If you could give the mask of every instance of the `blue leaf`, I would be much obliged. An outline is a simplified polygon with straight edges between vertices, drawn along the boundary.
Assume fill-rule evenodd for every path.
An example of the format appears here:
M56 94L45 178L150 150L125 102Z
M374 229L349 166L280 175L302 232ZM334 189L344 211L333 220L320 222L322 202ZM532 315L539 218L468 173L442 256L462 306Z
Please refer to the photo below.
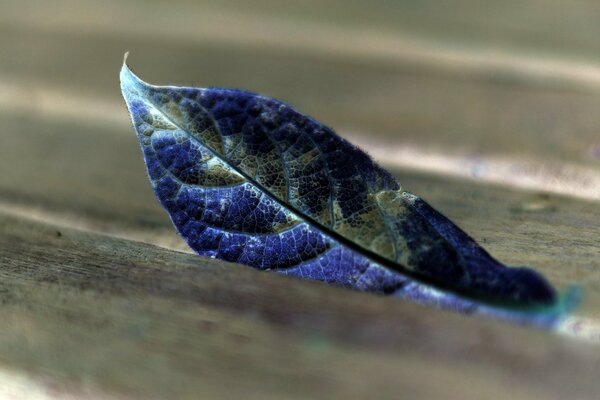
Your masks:
M363 291L385 294L466 313L483 314L549 327L554 325L565 314L575 295L560 299L551 285L539 274L528 268L508 268L494 259L465 233L421 199L403 190L395 179L358 148L338 136L329 128L274 99L238 90L152 86L140 80L124 64L121 73L121 86L144 156L151 185L179 233L198 254L217 258L283 274L322 281Z

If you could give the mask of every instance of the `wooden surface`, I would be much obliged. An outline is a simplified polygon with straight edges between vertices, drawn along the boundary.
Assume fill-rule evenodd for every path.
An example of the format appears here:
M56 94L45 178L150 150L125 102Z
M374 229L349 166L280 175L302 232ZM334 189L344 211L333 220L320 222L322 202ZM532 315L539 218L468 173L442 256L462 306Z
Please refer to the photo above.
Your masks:
M585 297L575 316L593 328L600 320L600 200L584 178L600 176L600 63L598 38L600 10L593 2L524 1L495 4L465 0L450 8L431 2L375 2L367 8L359 1L329 2L227 1L178 3L58 1L5 1L0 16L0 226L0 394L17 398L113 397L136 398L294 398L592 399L600 396L600 336L594 329L585 339L568 336L451 314L397 301L263 273L191 255L151 193L137 143L120 97L117 75L123 53L129 49L131 66L148 82L238 87L281 98L336 128L340 134L410 148L454 160L466 155L484 160L530 161L544 172L539 179L569 179L554 172L575 171L571 181L585 193L545 193L506 181L500 186L478 171L468 179L389 164L404 187L427 200L481 242L492 254L511 265L527 265L542 271L559 289L581 284Z

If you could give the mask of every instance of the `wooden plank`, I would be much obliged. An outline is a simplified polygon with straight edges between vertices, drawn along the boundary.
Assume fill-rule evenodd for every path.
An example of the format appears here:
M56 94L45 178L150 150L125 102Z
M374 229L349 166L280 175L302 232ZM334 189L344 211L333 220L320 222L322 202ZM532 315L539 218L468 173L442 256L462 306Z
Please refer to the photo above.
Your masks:
M201 2L183 1L174 6L138 1L74 2L59 0L46 4L25 0L3 4L0 20L0 77L0 171L0 321L0 389L31 398L26 388L38 387L37 397L85 396L247 398L592 398L598 393L599 348L551 334L440 312L405 303L265 274L240 267L153 247L141 242L189 252L150 192L139 151L120 97L116 77L123 51L131 50L133 67L150 82L246 88L281 98L349 135L413 146L440 154L536 161L542 165L598 171L599 82L597 4L548 0L541 9L534 0L494 4L465 0L455 4L396 2L316 1L293 3L274 0ZM586 297L577 315L600 321L599 213L595 202L397 169L402 186L424 198L463 227L496 256L512 265L529 265L543 271L560 289L580 282Z
M0 206L9 207L10 211L27 215L35 212L41 220L52 217L52 222L139 240L183 251L190 251L174 231L168 218L154 197L145 176L143 161L133 132L123 132L129 127L117 128L75 121L65 121L42 118L19 119L3 114L4 125L11 135L7 135L0 150L0 169L13 171L0 177ZM541 271L562 289L578 283L586 289L580 315L600 319L600 263L598 244L600 240L600 221L596 203L557 196L506 188L470 181L400 170L395 172L405 189L421 196L464 228L501 260L514 265L529 265ZM52 153L52 163L46 158L50 148Z
M437 311L388 298L372 296L279 276L141 244L2 216L0 220L0 318L0 360L5 369L20 368L51 383L56 393L93 393L151 398L363 398L423 397L428 398L592 398L600 388L596 378L599 366L596 348L542 332Z
M329 55L311 52L248 45L244 42L196 41L194 37L152 37L117 34L107 24L84 34L1 24L0 46L14 57L0 65L0 79L20 85L23 96L35 97L36 91L50 88L102 100L114 105L114 110L121 110L122 103L115 78L124 50L132 50L131 64L147 81L168 84L219 86L243 88L286 100L306 112L344 132L368 133L372 137L415 144L450 154L499 155L557 163L566 163L598 168L597 131L600 121L597 111L600 107L600 90L583 91L578 88L533 82L525 78L511 79L491 71L486 74L440 71L409 60L388 61L357 56L347 57L334 53ZM245 32L236 32L241 38Z

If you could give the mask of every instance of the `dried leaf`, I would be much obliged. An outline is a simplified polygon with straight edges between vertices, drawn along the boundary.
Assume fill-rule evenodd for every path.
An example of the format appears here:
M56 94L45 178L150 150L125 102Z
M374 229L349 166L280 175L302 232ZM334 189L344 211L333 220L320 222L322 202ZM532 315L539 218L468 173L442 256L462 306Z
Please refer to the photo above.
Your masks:
M121 86L146 162L149 179L158 198L169 214L178 232L198 254L289 275L322 281L359 290L385 294L467 313L478 313L551 327L565 312L565 301L560 300L551 285L539 274L528 268L508 268L494 259L465 233L421 199L403 190L393 176L373 162L370 157L323 125L277 100L243 91L226 89L152 86L140 80L124 64L121 73Z

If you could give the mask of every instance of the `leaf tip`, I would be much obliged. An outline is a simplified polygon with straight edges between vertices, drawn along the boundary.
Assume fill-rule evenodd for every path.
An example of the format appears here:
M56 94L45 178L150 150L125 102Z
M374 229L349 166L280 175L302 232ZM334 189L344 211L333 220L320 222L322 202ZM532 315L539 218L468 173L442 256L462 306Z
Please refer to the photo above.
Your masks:
M144 82L132 72L127 64L127 60L129 55L128 51L124 53L123 62L120 73L120 82L121 88L124 94L130 91L138 92L142 91L144 87L149 86Z
M120 73L120 78L121 84L122 86L132 80L134 81L136 80L134 75L127 65L127 61L129 54L128 50L124 55L123 58L123 62Z

